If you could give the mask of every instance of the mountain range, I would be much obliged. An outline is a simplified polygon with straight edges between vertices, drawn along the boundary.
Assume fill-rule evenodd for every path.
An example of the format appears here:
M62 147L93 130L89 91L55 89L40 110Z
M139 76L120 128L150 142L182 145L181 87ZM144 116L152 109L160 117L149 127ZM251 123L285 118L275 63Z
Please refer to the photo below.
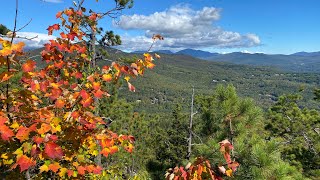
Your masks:
M256 61L255 66L251 65L236 64L227 62L215 62L212 60L205 60L193 57L189 54L187 55L165 51L159 51L161 59L155 61L156 67L152 70L148 70L142 78L132 79L132 83L136 88L136 93L132 93L128 91L126 86L121 88L122 96L131 102L137 102L137 110L148 109L145 111L157 113L167 111L177 102L182 102L187 107L190 101L191 86L194 86L197 94L210 94L217 84L233 84L241 96L254 98L261 106L269 105L281 95L287 93L294 93L299 91L303 87L306 89L304 93L308 99L312 99L312 92L315 87L319 86L320 78L319 73L301 73L284 71L279 68L258 66L257 64L267 64L265 59L288 58L284 55L251 54L239 53L232 53L224 55L219 54L215 57L208 54L217 61L222 61L228 59L240 62ZM113 60L142 57L142 54L132 53L126 53L115 49L107 48L109 56L108 59ZM45 62L41 61L40 52L44 49L37 49L28 52L27 56L31 59L37 61L37 67L43 66ZM97 64L100 66L108 65L112 62L100 60ZM295 55L289 57L299 57L303 59L306 57ZM308 102L308 105L313 106L312 102ZM282 63L274 63L279 66ZM273 61L284 61L282 59Z
M278 68L282 70L294 72L320 72L320 52L299 52L292 54L288 55L278 54L250 53L236 52L224 54L214 53L209 52L200 50L189 49L185 49L174 53L174 52L167 50L160 50L155 53L169 54L184 55L192 56L192 57L210 61L221 62L227 62L237 64L241 64L259 66L269 66ZM135 53L143 53L141 52L132 52Z

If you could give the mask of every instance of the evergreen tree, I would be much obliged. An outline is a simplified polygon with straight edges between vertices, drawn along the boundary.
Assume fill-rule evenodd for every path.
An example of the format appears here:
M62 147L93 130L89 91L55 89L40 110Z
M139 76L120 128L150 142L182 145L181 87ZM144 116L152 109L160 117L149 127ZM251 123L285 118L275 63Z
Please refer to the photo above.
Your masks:
M320 149L320 138L319 134L320 120L320 112L315 110L304 108L299 106L299 102L302 98L299 94L290 94L285 96L281 96L278 101L274 106L270 108L268 115L268 124L266 127L270 132L270 137L280 137L282 140L282 154L283 158L303 171L307 176L315 179L320 177L320 159L319 155Z
M262 110L256 106L254 102L250 99L242 99L237 96L235 88L230 85L226 87L219 85L216 89L214 94L210 96L199 96L196 102L200 107L201 117L197 122L201 124L198 128L204 137L205 145L197 147L197 153L215 161L219 160L223 162L220 153L216 144L225 138L228 138L234 146L233 157L241 164L233 178L238 179L303 179L302 175L295 167L290 165L282 160L277 139L266 140L266 133L264 129L264 120Z
M182 112L182 107L180 104L176 104L171 116L167 117L161 117L160 123L159 121L156 126L153 127L156 134L153 136L154 140L153 145L155 155L155 159L149 161L148 165L148 169L153 179L163 179L164 173L168 168L183 164L183 162L187 154L187 141L188 123L187 125L188 118L187 114Z
M5 35L10 31L5 25L1 24L0 25L0 33L1 35Z

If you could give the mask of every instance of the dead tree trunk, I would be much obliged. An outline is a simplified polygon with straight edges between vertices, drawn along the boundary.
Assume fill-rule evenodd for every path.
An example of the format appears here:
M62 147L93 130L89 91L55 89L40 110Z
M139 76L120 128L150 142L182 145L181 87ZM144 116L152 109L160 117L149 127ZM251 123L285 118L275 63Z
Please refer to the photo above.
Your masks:
M193 110L194 100L194 87L192 87L192 91L191 106L190 114L189 129L188 147L187 160L190 160L191 155L192 151L192 137L193 131L192 133L193 122L193 118L194 114Z

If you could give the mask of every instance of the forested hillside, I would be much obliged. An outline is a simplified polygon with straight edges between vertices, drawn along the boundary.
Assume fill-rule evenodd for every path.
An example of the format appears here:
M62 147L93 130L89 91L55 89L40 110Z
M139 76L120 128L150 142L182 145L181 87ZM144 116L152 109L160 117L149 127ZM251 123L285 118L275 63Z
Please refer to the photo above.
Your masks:
M258 35L251 33L244 34L225 30L214 23L221 19L221 8L203 6L201 10L193 10L189 5L177 5L163 11L148 15L129 14L122 15L123 11L133 8L133 0L112 0L113 8L106 9L103 1L75 0L69 7L54 13L55 23L47 26L46 33L20 32L31 23L32 19L20 26L18 22L21 11L19 4L21 0L7 2L15 3L14 26L9 28L0 23L0 179L81 179L124 180L218 180L226 179L271 180L318 180L320 176L320 80L318 53L301 52L290 55L275 55L239 53L220 54L185 48L196 47L205 48L256 48L262 44ZM65 4L63 0L46 0L41 3L52 3L57 6L37 6L37 12L51 13L51 9ZM126 33L121 36L101 25L123 30L135 30L135 38ZM118 49L136 49L135 53L126 53ZM176 54L159 47L180 50ZM21 4L33 9L27 1ZM145 36L141 36L140 27L145 31ZM111 18L110 24L102 21ZM140 10L147 10L139 4ZM169 1L162 0L162 5ZM36 37L26 37L31 34Z

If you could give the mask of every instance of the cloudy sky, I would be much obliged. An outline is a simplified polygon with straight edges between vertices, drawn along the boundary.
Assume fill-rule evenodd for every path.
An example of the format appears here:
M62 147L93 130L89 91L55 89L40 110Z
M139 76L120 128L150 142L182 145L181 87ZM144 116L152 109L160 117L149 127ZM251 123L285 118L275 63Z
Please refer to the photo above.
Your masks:
M318 22L320 15L320 0L160 0L135 0L134 8L122 11L122 14L116 19L104 19L101 23L105 28L114 30L117 34L121 35L123 43L119 48L126 51L142 51L147 50L151 42L151 38L153 34L160 34L165 37L165 40L155 44L154 50L162 49L176 51L187 48L199 49L208 51L221 53L238 51L247 52L262 52L270 54L289 54L300 51L320 51L320 26ZM72 0L20 0L19 9L18 26L22 26L32 18L32 23L19 34L30 37L39 36L32 41L27 41L28 47L40 47L50 39L55 38L55 36L46 36L46 30L47 26L58 22L55 18L56 12L72 5ZM15 5L13 0L5 0L7 8L1 10L0 22L12 29L13 25L14 10ZM94 10L102 12L113 7L113 0L100 0L98 4L93 0L86 0L86 5Z

